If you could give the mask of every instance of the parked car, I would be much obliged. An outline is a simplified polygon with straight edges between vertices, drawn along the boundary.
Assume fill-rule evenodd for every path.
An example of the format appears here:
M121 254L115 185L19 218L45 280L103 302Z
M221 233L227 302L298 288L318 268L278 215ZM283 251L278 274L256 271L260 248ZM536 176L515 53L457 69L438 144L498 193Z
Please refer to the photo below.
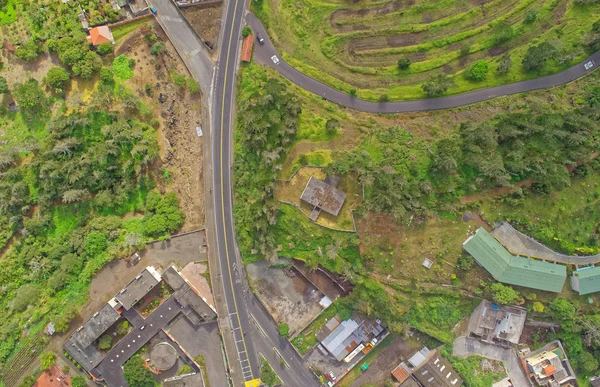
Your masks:
M260 33L258 33L257 32L256 37L258 41L261 45L264 44L264 39Z

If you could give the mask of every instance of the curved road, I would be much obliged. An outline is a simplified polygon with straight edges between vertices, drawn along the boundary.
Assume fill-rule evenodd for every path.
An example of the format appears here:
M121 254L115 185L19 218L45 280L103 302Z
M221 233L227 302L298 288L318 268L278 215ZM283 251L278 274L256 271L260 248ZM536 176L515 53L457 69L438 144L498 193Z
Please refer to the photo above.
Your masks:
M451 108L467 105L497 97L545 88L549 88L571 82L594 70L600 62L600 51L595 53L579 64L575 65L564 71L553 75L515 83L445 97L401 102L369 102L339 91L298 71L285 62L278 54L261 22L252 14L248 14L246 20L256 34L257 31L263 36L265 41L263 45L255 44L254 57L255 61L273 68L286 78L300 87L323 97L328 100L355 110L373 113L393 113L423 111ZM277 55L279 62L276 66L271 59L272 55ZM587 69L584 65L591 61L593 66Z

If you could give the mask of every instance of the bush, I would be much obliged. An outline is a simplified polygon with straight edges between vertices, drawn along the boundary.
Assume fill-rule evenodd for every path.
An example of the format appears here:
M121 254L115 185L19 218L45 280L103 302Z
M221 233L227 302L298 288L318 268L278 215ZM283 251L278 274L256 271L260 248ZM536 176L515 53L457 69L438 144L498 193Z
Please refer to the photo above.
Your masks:
M151 54L157 56L162 53L162 52L164 49L164 43L159 41L159 42L154 43L151 48Z
M243 27L242 32L242 36L245 37L253 33L250 27L246 25L246 26Z
M110 335L106 334L102 336L101 336L99 340L98 347L99 349L106 350L110 349L112 346L112 339Z
M124 55L121 55L114 59L112 66L113 73L115 77L119 79L126 80L132 78L134 74L132 68L134 61L132 58L131 60Z
M497 46L510 40L514 37L514 32L513 28L504 21L502 21L494 28L493 42L493 46Z
M467 254L462 254L459 258L457 262L456 268L461 271L466 272L470 270L473 266L475 261L474 260L472 256Z
M379 99L380 102L387 102L389 101L389 97L388 94L382 94Z
M104 42L106 43L101 43L97 48L97 52L101 55L105 55L113 52L113 47L112 43L108 42Z
M9 89L6 78L1 76L0 77L0 94L4 94L8 93Z
M129 330L130 326L128 320L127 322L126 320L121 322L117 325L116 332L117 334L123 336L127 334Z
M186 79L185 75L176 73L173 73L172 77L173 79L174 84L179 87L185 87L186 85Z
M287 323L283 323L278 325L278 328L280 336L286 338L289 336L289 326Z
M543 313L545 309L544 305L541 302L537 301L533 303L533 307L532 308L534 312L539 313Z
M509 72L512 67L513 63L509 53L505 53L500 59L497 71L500 74L505 74Z
M537 10L529 10L526 15L525 22L525 23L529 24L534 23L537 19L538 14Z
M519 293L509 286L506 286L500 283L495 283L490 286L490 290L492 294L493 301L500 305L507 305L513 303L519 299Z
M407 58L402 58L398 60L398 68L401 70L405 70L409 68L411 64L411 60Z
M70 78L70 73L62 67L57 66L50 69L47 74L45 78L46 84L55 89L58 88L63 88L69 84Z
M200 87L198 83L192 78L191 77L187 79L187 87L189 92L193 94L198 93L200 93Z
M340 124L338 120L333 118L332 119L328 119L326 123L326 130L331 133L335 132L340 126Z
M439 74L431 78L421 86L428 97L434 97L439 96L443 94L450 88L456 86L454 80L443 74Z
M557 51L555 46L547 42L544 42L536 46L529 47L522 61L523 69L527 72L535 72L540 70L544 66L547 61L555 56Z
M465 78L469 80L478 82L486 79L487 73L489 69L487 61L483 60L479 60L471 65L465 74Z

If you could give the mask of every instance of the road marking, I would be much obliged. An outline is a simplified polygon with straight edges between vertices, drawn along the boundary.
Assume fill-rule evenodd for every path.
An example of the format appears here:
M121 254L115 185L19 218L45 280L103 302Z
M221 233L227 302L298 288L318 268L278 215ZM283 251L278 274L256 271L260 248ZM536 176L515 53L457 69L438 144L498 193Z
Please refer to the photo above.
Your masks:
M285 359L277 349L276 347L273 347L273 349L276 354L281 360L285 364L286 368L290 368L290 366Z
M250 316L253 322L259 330L264 337L267 337L267 335L266 333L260 325L256 319L251 313Z
M231 52L231 47L233 36L233 30L238 10L238 4L239 0L235 0L235 3L229 4L234 6L233 12L232 27L230 30L229 42L227 48L225 68L224 81L222 92L223 93L222 98L220 132L220 147L219 151L220 161L220 175L221 197L221 208L223 228L223 232L225 247L225 254L227 262L229 276L229 280L233 298L235 313L237 317L238 324L241 334L241 338L245 354L247 351L240 319L235 295L235 291L232 279L232 272L227 240L227 231L224 208L225 206L223 184L224 186L223 161L223 136L225 107L225 98L227 87L227 76L229 64L229 59ZM250 371L250 379L253 378L251 369ZM241 354L238 350L238 356Z

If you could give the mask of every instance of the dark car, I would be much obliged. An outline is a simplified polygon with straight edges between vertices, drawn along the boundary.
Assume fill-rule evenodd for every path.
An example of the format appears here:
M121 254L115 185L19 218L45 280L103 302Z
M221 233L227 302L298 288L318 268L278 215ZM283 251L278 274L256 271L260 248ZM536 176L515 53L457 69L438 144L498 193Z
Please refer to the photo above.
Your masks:
M258 41L261 45L264 44L264 39L260 33L257 33L256 37Z

